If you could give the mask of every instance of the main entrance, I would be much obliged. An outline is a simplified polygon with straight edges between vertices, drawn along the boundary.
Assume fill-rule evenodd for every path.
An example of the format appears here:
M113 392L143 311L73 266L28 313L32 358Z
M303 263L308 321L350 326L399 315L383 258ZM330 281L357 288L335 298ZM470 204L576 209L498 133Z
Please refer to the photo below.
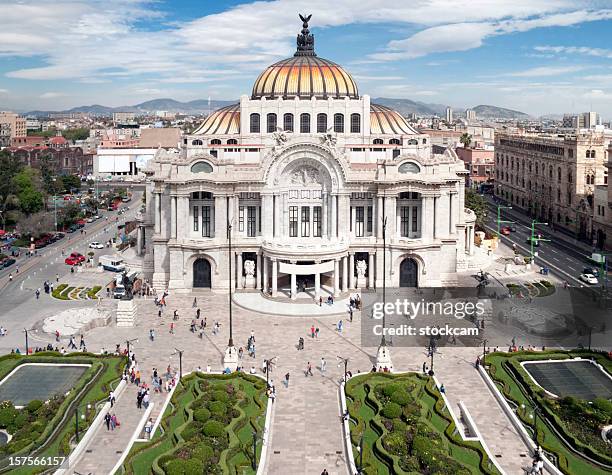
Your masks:
M211 267L208 259L200 258L196 259L193 265L193 288L211 288Z
M407 258L401 261L400 268L400 287L418 287L418 265L416 261L412 258Z

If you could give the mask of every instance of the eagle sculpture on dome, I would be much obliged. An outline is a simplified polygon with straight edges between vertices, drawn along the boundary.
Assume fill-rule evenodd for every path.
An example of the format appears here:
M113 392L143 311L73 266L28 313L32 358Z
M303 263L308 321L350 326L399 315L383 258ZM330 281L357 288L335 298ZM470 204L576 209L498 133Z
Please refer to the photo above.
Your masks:
M296 55L314 55L314 35L310 34L308 27L308 23L313 14L306 16L299 14L299 18L303 21L303 25L302 29L300 33L297 37L297 48Z

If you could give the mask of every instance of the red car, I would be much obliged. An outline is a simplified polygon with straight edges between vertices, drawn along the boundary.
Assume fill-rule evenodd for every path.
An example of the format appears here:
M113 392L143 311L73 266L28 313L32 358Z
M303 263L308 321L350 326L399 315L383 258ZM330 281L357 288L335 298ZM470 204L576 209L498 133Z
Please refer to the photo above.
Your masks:
M70 256L65 259L65 264L70 265L76 265L86 260L86 257L79 253L74 252L70 254Z
M510 235L511 233L511 228L507 226L505 226L501 228L501 234L506 235Z

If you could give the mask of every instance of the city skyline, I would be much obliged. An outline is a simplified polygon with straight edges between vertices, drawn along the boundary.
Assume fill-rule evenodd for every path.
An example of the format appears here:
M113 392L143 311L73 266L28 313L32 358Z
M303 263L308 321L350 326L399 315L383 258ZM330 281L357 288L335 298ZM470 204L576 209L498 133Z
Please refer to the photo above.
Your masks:
M486 103L538 115L597 110L607 119L612 102L612 50L609 46L612 11L605 1L536 1L426 2L405 7L390 6L383 1L337 2L332 6L316 1L307 3L284 0L265 2L222 2L202 5L192 1L156 2L145 0L105 2L103 10L98 2L83 0L52 2L40 0L0 4L0 107L19 111L64 109L97 103L115 107L165 97L183 101L208 98L230 100L249 92L259 72L273 62L292 55L300 25L297 12L312 13L311 27L318 55L343 65L356 79L361 94L408 99L463 108Z

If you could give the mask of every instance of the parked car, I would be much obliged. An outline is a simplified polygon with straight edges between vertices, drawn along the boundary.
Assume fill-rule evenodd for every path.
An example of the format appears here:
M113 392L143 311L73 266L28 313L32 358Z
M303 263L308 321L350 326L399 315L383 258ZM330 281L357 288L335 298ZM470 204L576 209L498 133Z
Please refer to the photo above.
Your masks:
M69 226L71 227L67 229L68 234L69 233L73 233L77 231L78 227L75 225Z
M94 241L89 244L89 248L96 249L104 249L105 246L99 242Z
M75 265L85 261L87 259L81 254L76 252L72 252L65 260L65 263L69 265Z
M93 223L95 221L94 217L90 217L86 219L87 223Z
M500 232L504 235L510 235L511 231L511 228L507 226L505 226L501 228Z
M580 275L580 280L590 285L594 285L598 284L598 280L593 274L585 273L581 274Z

